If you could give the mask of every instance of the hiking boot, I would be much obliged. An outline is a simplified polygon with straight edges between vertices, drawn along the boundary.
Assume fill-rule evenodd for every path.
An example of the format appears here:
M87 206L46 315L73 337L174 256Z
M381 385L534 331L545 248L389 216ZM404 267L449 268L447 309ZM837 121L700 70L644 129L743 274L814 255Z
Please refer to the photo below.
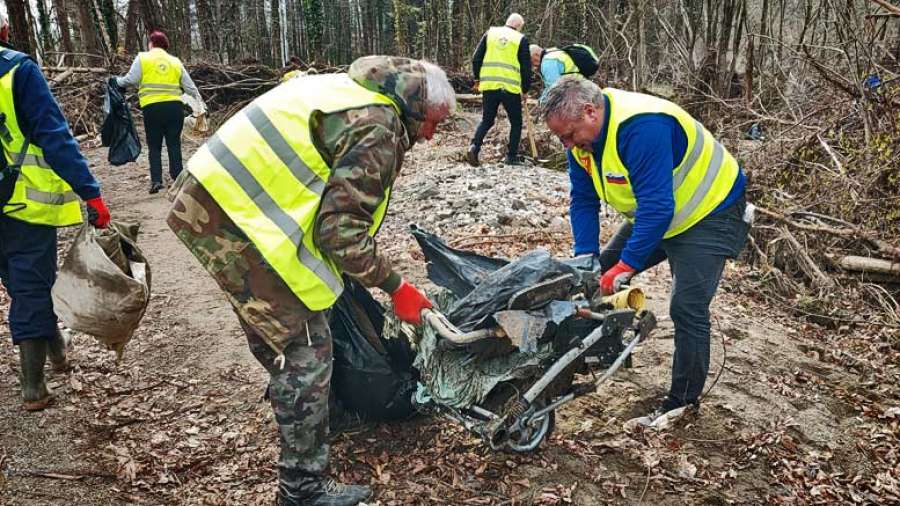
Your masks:
M651 412L645 415L631 419L624 424L624 428L629 431L632 431L638 427L650 428L660 431L665 429L670 426L677 420L683 416L689 409L697 406L692 404L677 406L672 402L667 399L658 407Z
M479 156L480 148L474 144L471 144L468 149L466 156L466 159L469 165L473 167L477 167L480 166Z
M368 498L371 494L370 487L362 485L348 485L337 482L330 478L318 477L310 477L303 480L295 491L288 491L283 484L279 486L276 502L276 506L355 506Z
M505 160L505 165L513 165L515 166L522 165L524 161L520 155L516 154L514 155L508 155Z
M69 370L70 364L67 358L67 353L71 344L71 337L69 333L57 329L56 334L47 340L47 349L49 358L54 372L59 373L64 373Z
M42 338L24 340L19 343L21 378L21 385L24 409L28 411L39 411L45 409L51 401L51 395L47 388L44 377L44 366L47 356L47 340Z
M163 184L160 182L153 182L150 187L149 192L151 194L155 194L159 192L159 191L163 189Z

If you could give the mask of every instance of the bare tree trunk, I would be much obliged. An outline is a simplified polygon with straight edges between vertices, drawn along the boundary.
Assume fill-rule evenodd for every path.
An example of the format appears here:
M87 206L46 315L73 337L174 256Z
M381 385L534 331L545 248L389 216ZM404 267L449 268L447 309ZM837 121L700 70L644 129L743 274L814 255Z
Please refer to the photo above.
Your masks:
M9 19L11 40L16 49L22 52L30 55L34 55L37 48L34 42L34 35L26 13L27 5L26 0L7 0L7 6Z
M156 0L138 0L140 5L141 18L145 27L148 32L158 29L165 31L166 27L164 23L161 11L162 9Z
M56 12L56 17L61 36L61 50L65 53L70 53L74 52L74 48L71 37L70 32L68 12L66 6L66 0L53 0L53 5ZM71 65L73 62L73 57L68 55L60 62L64 65Z
M138 30L138 24L140 13L140 9L139 0L129 0L126 15L125 51L130 54L135 54L139 52L141 48L141 39Z
M54 48L51 31L51 22L46 5L45 0L37 0L37 4L40 30L40 38L42 49L46 57L46 53L54 50Z
M210 6L209 0L197 0L196 4L198 24L202 43L204 49L208 55L218 54L219 47L218 40L218 34L216 28L217 24L216 21L218 18L217 14Z
M96 55L96 57L84 57L84 63L87 67L100 63L104 55L98 40L98 27L94 23L92 14L93 4L93 0L81 0L77 2L78 9L77 10L83 47L82 51L89 55Z
M272 19L271 28L271 37L270 37L272 52L272 57L273 65L277 67L283 66L284 62L284 56L282 50L282 38L281 17L280 0L271 0L271 15Z

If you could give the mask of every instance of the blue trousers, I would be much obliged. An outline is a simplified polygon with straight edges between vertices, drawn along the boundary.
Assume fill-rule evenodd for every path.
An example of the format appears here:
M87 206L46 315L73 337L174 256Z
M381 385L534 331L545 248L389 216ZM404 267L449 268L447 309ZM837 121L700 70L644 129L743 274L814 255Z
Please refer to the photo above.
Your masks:
M660 247L649 257L645 270L668 258L673 277L670 311L675 330L675 347L670 391L663 405L664 409L672 409L688 404L696 404L703 390L709 369L710 353L710 319L709 306L717 290L726 259L736 258L745 245L750 226L743 219L747 201L742 197L729 207L706 217L683 233L662 241ZM624 223L600 254L601 269L605 271L617 263L632 230L631 224Z
M54 227L32 224L5 216L0 216L0 277L11 299L8 321L14 344L27 339L48 338L55 335L57 328L57 318L54 311L50 292L56 278L57 256L57 231Z

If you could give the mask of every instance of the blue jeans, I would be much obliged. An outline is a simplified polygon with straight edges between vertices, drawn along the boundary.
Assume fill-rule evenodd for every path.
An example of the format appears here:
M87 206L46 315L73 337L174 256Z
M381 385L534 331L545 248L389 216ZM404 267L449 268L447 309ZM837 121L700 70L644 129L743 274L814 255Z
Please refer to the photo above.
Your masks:
M743 196L732 205L706 217L683 233L662 241L659 248L649 256L645 270L668 258L673 277L670 305L670 313L675 329L675 347L670 391L663 405L664 409L672 409L688 404L696 404L702 392L709 369L710 353L710 321L709 306L716 292L726 259L736 259L746 243L750 225L743 220L746 202ZM600 254L601 269L605 271L617 263L624 247L631 234L631 223L624 223Z
M0 216L0 277L11 299L8 321L14 344L29 339L53 337L57 330L57 318L54 312L51 296L51 290L56 278L57 254L57 231L54 227L32 224L5 216Z

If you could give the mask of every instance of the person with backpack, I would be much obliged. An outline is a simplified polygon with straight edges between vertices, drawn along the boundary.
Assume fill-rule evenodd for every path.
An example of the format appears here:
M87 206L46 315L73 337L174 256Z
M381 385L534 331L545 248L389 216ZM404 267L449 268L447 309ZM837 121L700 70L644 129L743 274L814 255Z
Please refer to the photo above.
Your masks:
M479 155L484 138L494 124L499 107L502 103L510 122L510 131L506 161L506 165L521 165L521 160L518 151L522 127L522 94L528 92L531 82L531 68L528 50L529 44L527 39L521 32L524 25L524 18L519 14L513 13L507 18L505 26L490 27L480 41L472 58L473 73L477 80L476 87L483 93L482 120L477 128L466 155L468 163L473 166L480 166Z
M56 279L57 257L57 228L83 223L79 197L87 205L90 223L97 228L105 228L111 218L100 193L100 188L79 148L39 66L27 55L10 49L8 19L0 12L0 141L3 151L0 163L0 276L10 298L8 322L13 342L19 349L23 408L28 411L38 411L47 407L52 399L44 378L44 367L48 356L55 372L68 370L67 351L68 343L59 330L51 296L51 289Z
M554 47L545 49L533 43L529 48L531 62L534 67L538 69L543 81L543 89L540 99L544 98L549 88L563 75L581 75L587 78L592 77L597 71L599 67L599 61L595 53L589 46L581 44L572 44L561 49Z

